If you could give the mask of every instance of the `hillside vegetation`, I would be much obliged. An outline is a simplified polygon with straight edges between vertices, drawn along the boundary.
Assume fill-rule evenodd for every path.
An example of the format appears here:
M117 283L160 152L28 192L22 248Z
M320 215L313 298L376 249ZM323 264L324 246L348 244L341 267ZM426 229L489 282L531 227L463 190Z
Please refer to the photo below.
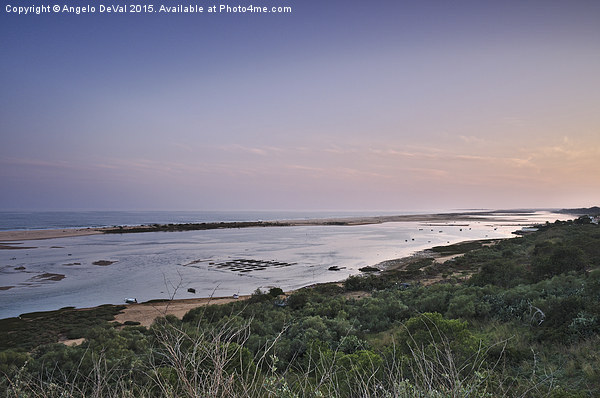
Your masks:
M70 315L47 316L42 319L6 320L1 322L0 387L4 396L13 397L435 397L600 397L600 227L583 217L574 221L542 225L536 233L506 240L462 244L432 250L439 255L464 254L441 263L425 255L387 263L386 271L350 278L342 284L330 284L302 289L286 297L278 288L264 294L256 292L249 301L195 308L180 320L172 316L160 318L149 328L122 325L105 320L110 309L102 308L95 321L78 321ZM82 344L74 347L48 341L61 335L86 338Z

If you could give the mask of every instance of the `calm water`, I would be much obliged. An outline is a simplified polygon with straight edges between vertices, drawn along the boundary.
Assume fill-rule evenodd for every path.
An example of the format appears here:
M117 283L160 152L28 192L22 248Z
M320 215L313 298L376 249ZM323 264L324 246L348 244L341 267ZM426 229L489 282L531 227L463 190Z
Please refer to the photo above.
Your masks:
M71 228L102 227L108 226L181 223L251 221L264 220L264 221L279 220L327 218L365 216L391 215L398 214L412 214L404 212L369 212L301 211L233 211L229 212L219 211L86 211L46 211L24 212L0 212L0 230L62 229Z
M277 286L287 290L319 282L338 281L358 272L358 268L409 255L432 246L474 239L511 237L511 232L534 223L568 218L563 215L541 212L527 215L503 215L501 222L437 223L398 222L373 225L347 226L314 226L255 228L90 236L20 242L13 244L24 248L16 250L0 250L0 315L0 319L28 312L57 309L67 306L86 307L109 303L123 303L125 297L135 297L140 301L161 298L184 298L248 294L261 287ZM265 263L289 264L246 272L216 265L241 259ZM334 265L340 267L340 271L327 270ZM94 265L99 261L106 261L108 265ZM196 290L195 294L187 292L188 287Z

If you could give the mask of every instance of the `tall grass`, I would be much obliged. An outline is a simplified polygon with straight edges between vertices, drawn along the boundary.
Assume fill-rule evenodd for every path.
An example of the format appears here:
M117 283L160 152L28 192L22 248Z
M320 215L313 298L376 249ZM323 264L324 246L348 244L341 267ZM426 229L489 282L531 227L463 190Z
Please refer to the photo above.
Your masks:
M48 364L43 376L34 376L26 371L27 363L14 377L7 381L6 397L62 397L198 397L209 398L228 397L239 398L346 397L416 397L431 398L539 396L549 396L553 389L551 379L532 374L529 385L517 385L503 372L503 359L507 340L488 346L479 341L468 354L458 351L451 337L433 323L424 318L425 337L413 335L407 327L404 341L394 341L386 355L377 355L370 351L360 350L351 355L315 344L301 358L297 358L284 369L278 369L276 345L281 334L265 344L261 351L253 355L244 347L250 335L251 319L242 324L227 321L218 326L198 324L194 326L182 323L171 317L162 318L151 327L156 341L150 355L139 363L138 376L108 358L102 353L89 352L93 365L90 371L84 371L82 365L67 373L61 369L60 363ZM533 359L532 372L539 371Z

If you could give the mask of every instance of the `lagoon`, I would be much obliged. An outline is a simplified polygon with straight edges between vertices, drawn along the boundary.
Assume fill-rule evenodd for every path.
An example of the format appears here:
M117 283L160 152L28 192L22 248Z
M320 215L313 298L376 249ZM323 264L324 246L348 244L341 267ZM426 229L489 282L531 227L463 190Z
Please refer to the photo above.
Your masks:
M469 240L511 237L513 231L535 223L569 218L565 215L546 212L537 212L529 214L501 214L487 220L463 222L392 222L365 225L265 227L176 232L154 232L131 234L106 234L10 243L14 246L29 247L15 250L0 250L0 318L12 317L28 312L53 310L68 306L81 307L124 303L125 297L135 297L140 302L155 299L173 299L230 296L234 294L250 294L258 288L279 287L287 291L316 283L339 281L358 273L360 267L375 266L384 261L408 256L432 246L450 244ZM261 266L243 268L243 264L257 264ZM328 270L335 265L340 271Z

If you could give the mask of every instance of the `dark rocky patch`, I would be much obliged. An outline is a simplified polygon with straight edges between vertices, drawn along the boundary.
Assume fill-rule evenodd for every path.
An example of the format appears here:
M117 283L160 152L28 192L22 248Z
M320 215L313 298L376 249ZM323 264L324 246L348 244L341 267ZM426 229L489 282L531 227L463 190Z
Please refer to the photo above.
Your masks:
M379 268L368 266L360 268L359 267L359 271L364 272L378 272L381 270L377 269Z
M92 263L94 265L103 266L107 266L116 263L116 261L103 260L99 260Z
M49 273L43 273L45 274L37 275L31 278L31 280L42 280L59 281L65 278L65 275L61 274Z

